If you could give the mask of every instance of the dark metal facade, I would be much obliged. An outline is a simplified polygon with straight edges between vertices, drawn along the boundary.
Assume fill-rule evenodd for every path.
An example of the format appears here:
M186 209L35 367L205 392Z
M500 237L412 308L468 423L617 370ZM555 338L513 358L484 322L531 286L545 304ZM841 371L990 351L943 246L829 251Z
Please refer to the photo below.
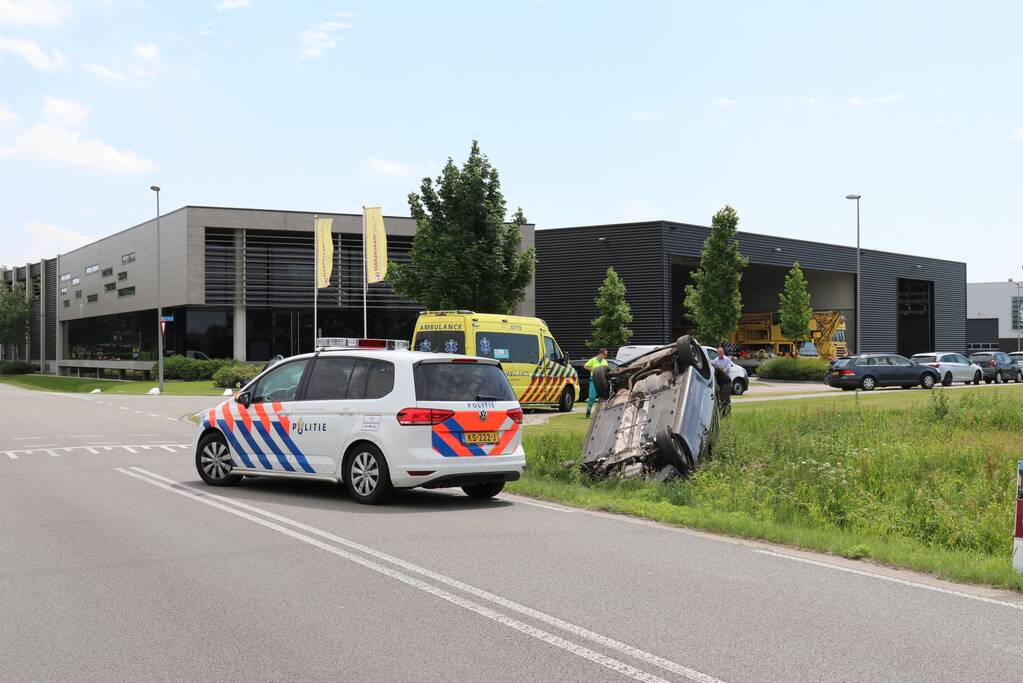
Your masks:
M536 315L544 319L569 353L577 357L591 352L584 344L597 311L593 301L609 264L624 278L635 320L633 344L663 343L670 336L672 306L681 304L670 300L671 256L698 258L710 229L705 226L668 222L648 222L537 230ZM933 281L934 344L938 348L960 351L966 348L966 263L868 250L861 251L862 280L860 321L864 352L896 351L898 339L898 279ZM856 248L759 234L739 232L739 249L753 264L788 268L796 260L803 268L856 274Z

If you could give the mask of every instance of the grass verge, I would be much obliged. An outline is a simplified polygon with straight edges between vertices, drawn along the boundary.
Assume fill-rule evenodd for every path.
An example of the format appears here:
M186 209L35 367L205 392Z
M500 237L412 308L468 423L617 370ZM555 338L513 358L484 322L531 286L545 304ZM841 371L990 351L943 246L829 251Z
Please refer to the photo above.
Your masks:
M714 458L687 479L666 484L639 482L590 482L562 463L578 458L588 421L581 414L557 417L544 424L528 427L525 435L529 466L522 480L509 485L509 491L585 508L633 515L670 524L779 543L928 572L945 579L1023 590L1023 580L1011 568L1016 463L1023 429L1023 385L951 391L876 392L868 398L853 395L823 399L800 399L733 406L733 415L725 420Z
M109 380L27 374L29 375L0 375L0 383L7 384L33 390L72 393L88 393L98 388L104 394L143 395L156 386L156 382ZM214 387L212 381L184 381L166 380L164 393L168 395L201 395L206 396L221 395L224 390Z

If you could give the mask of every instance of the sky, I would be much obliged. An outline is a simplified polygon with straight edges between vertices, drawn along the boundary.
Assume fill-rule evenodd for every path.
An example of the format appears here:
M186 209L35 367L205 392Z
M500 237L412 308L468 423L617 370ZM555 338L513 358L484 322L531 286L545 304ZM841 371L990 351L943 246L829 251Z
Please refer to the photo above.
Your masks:
M1019 209L1023 179L1023 52L1017 45L1023 2L732 2L548 0L286 2L282 0L125 1L0 0L0 263L20 263L61 253L150 218L155 212L152 184L160 184L162 209L199 205L357 213L362 205L381 205L388 215L408 215L407 195L451 158L463 162L474 138L499 171L510 214L518 206L539 229L657 218L705 225L726 202L739 210L742 231L855 245L855 206L844 195L861 193L862 247L968 262L969 282L1023 278L1023 224Z

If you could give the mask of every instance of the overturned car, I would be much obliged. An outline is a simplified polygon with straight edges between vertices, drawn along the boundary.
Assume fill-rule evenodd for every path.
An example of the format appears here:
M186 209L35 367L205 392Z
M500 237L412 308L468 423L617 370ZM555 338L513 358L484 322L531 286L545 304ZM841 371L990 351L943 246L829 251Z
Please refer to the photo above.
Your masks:
M673 344L657 348L615 368L601 366L592 375L599 401L584 442L581 468L589 477L648 478L662 481L688 473L709 457L718 434L720 417L730 411L731 386L725 374L718 380L706 353L695 339L686 334Z

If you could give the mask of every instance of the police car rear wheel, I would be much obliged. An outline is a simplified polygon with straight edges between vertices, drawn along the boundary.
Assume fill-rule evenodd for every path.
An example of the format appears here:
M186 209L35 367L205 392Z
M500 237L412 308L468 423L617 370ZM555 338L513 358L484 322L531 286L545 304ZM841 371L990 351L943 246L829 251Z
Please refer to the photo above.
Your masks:
M232 474L233 464L228 446L223 436L219 434L211 434L200 441L196 455L196 467L201 478L208 484L216 486L235 485L242 479L242 475Z
M392 488L386 462L381 452L374 446L370 444L362 444L355 448L346 460L344 472L345 484L350 496L359 503L368 504L378 504L384 502L391 492Z
M504 482L494 482L462 487L463 491L471 498L478 499L485 499L492 498L499 494L504 488Z

